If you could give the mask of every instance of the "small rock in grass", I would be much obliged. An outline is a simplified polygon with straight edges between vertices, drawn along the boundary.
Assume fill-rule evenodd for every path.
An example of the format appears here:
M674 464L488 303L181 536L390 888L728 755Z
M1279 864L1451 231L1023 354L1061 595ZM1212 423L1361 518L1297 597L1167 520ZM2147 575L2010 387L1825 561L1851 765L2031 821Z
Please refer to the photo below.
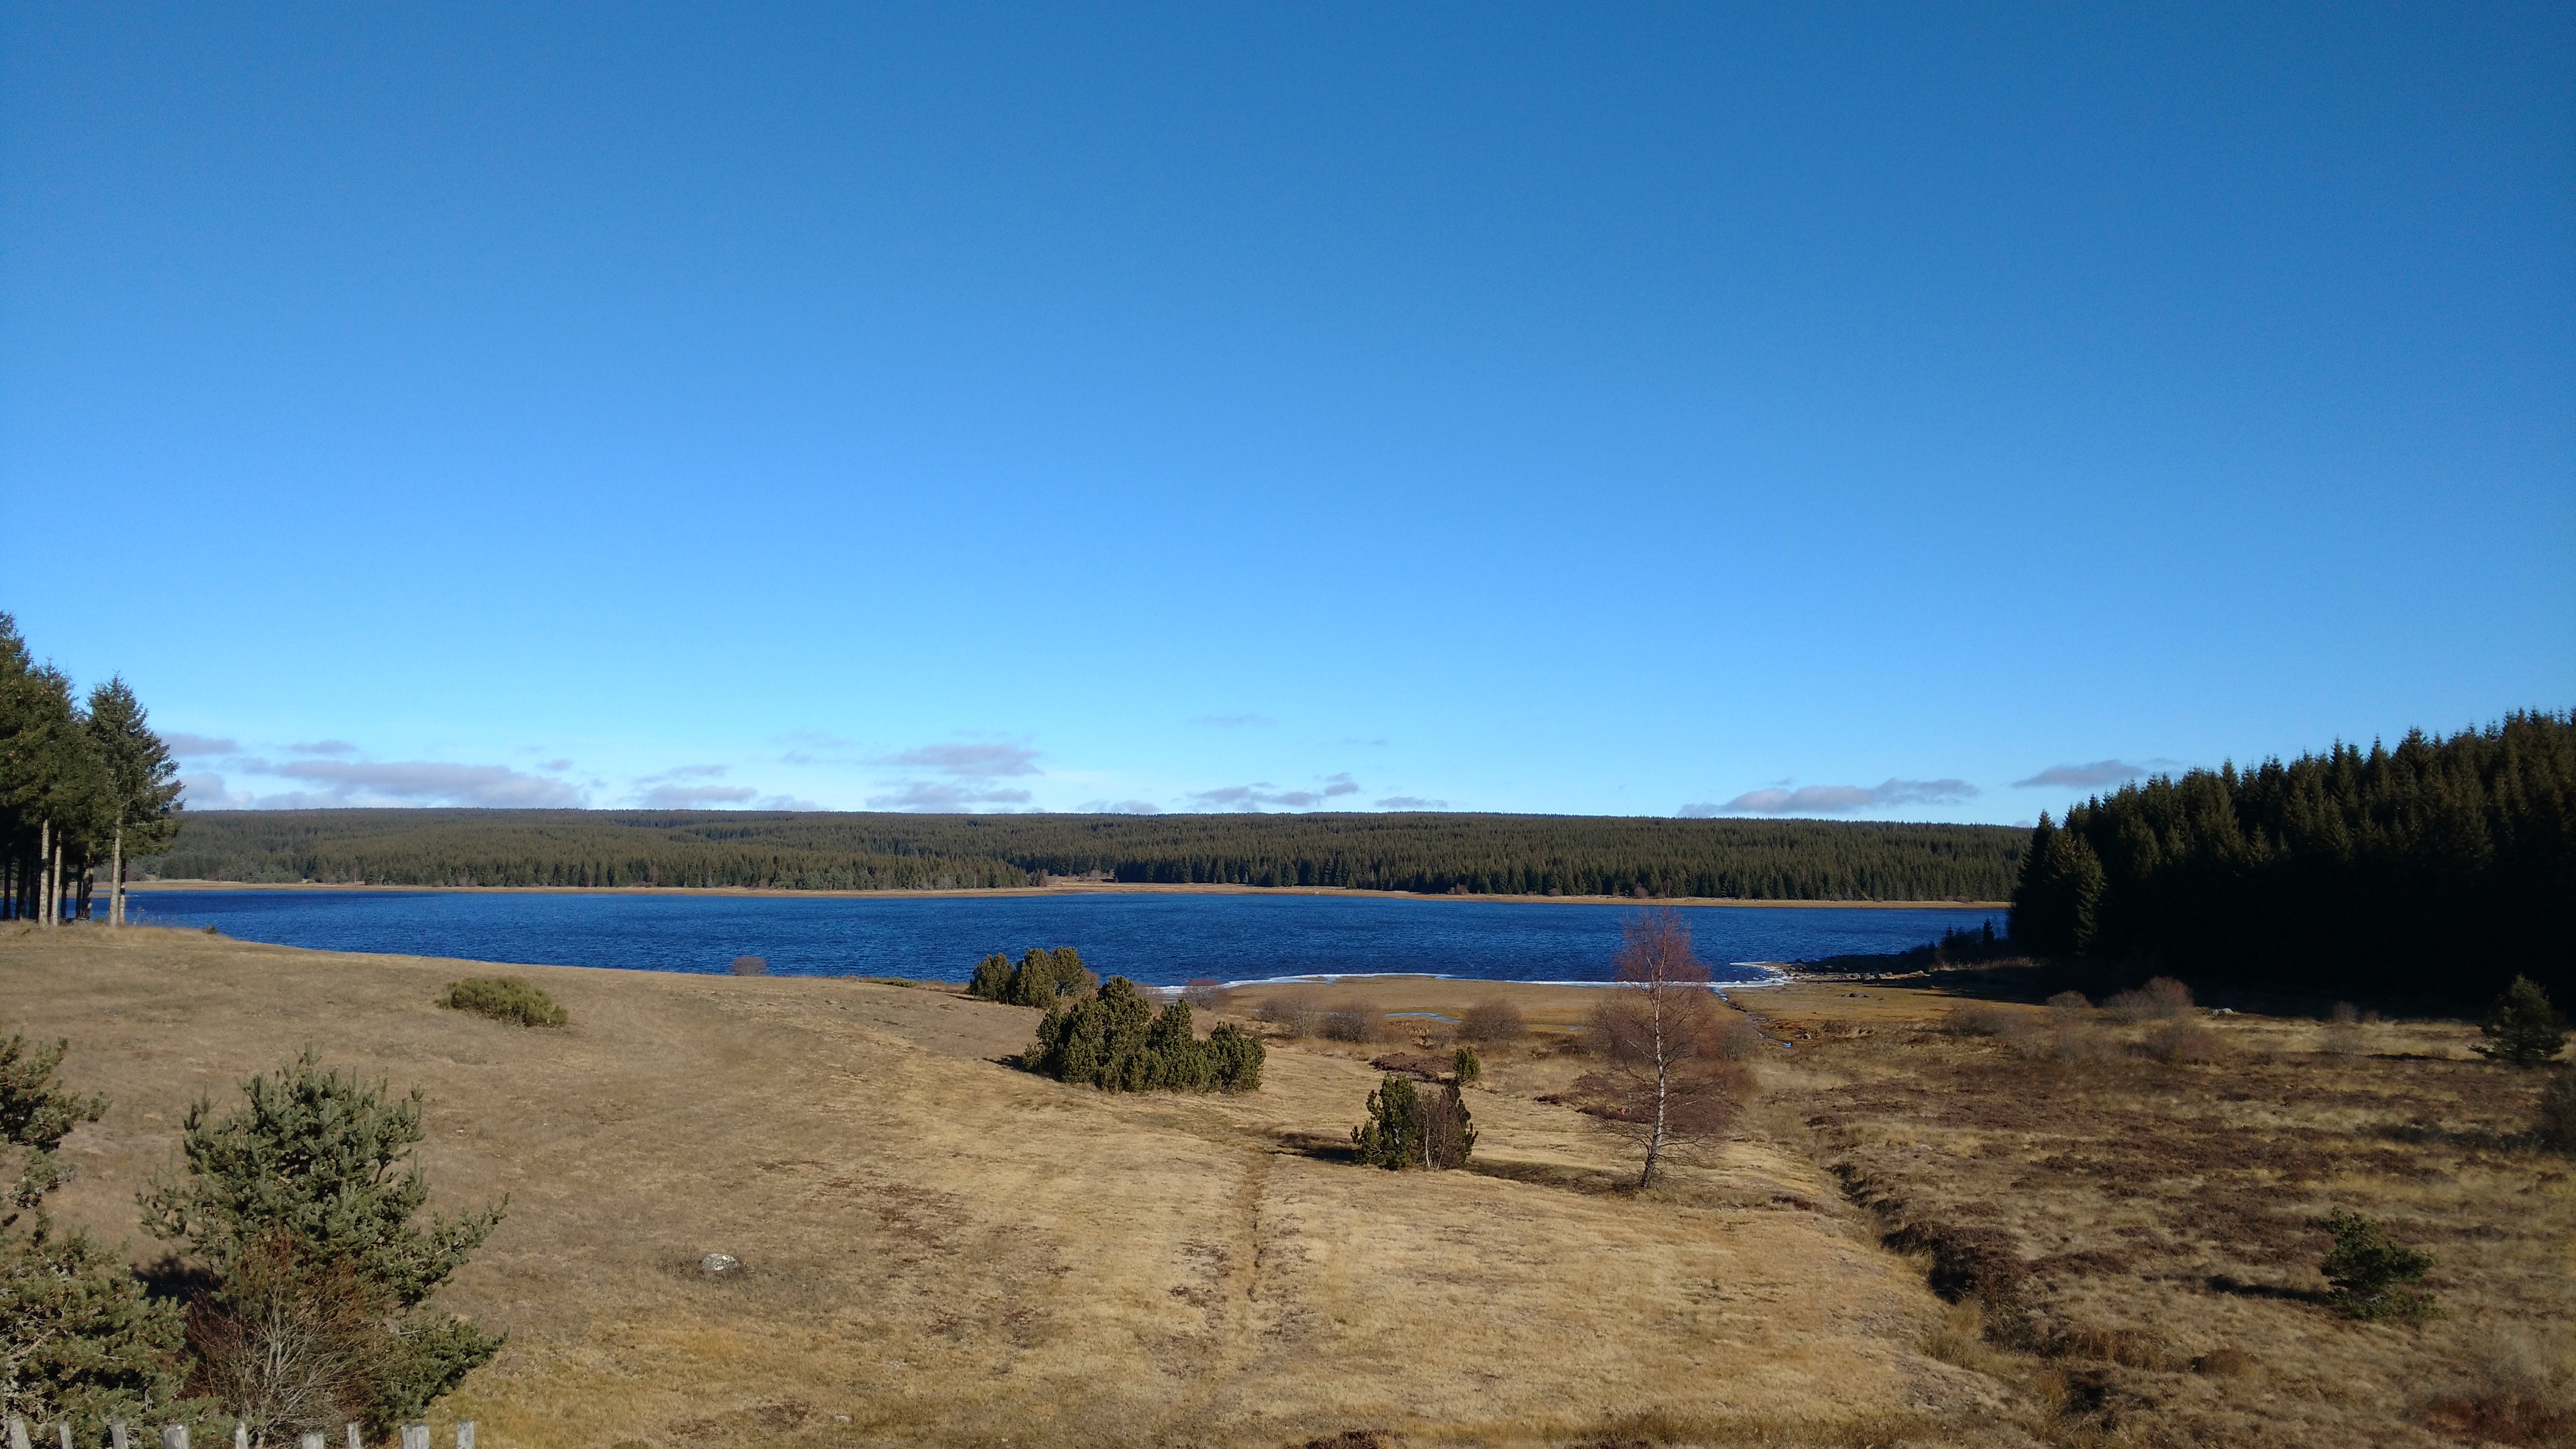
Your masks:
M711 1277L721 1277L735 1275L741 1272L743 1266L738 1258L724 1253L708 1253L701 1258L700 1267L704 1274Z

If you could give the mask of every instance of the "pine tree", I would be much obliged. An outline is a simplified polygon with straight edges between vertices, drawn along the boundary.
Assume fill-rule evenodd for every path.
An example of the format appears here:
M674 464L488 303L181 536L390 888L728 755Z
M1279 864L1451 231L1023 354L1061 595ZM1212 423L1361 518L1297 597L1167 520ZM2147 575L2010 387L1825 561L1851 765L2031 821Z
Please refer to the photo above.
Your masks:
M315 1283L345 1273L386 1327L368 1374L364 1418L379 1431L412 1416L498 1352L503 1338L429 1308L428 1300L502 1220L503 1204L457 1218L415 1223L427 1199L427 1182L411 1151L422 1139L420 1090L400 1100L343 1072L325 1070L310 1048L273 1078L259 1075L242 1084L247 1106L219 1119L208 1099L193 1104L182 1125L183 1176L159 1176L140 1196L147 1232L182 1245L234 1293L242 1274L267 1270L265 1254L288 1253L293 1269Z
M68 1043L31 1047L20 1034L0 1043L0 1143L22 1154L6 1217L0 1217L0 1413L97 1425L112 1415L137 1415L147 1402L167 1405L173 1399L182 1329L178 1306L149 1299L122 1257L79 1232L58 1233L43 1204L71 1176L56 1151L72 1130L103 1115L106 1099L72 1093L56 1076Z
M2558 1055L2567 1035L2566 1023L2540 985L2518 974L2496 1002L2481 1031L2489 1043L2473 1048L2487 1058L2522 1069L2544 1065Z
M1352 1130L1355 1159L1362 1165L1397 1170L1419 1164L1422 1152L1421 1113L1417 1090L1410 1079L1390 1073L1366 1100L1367 1120Z

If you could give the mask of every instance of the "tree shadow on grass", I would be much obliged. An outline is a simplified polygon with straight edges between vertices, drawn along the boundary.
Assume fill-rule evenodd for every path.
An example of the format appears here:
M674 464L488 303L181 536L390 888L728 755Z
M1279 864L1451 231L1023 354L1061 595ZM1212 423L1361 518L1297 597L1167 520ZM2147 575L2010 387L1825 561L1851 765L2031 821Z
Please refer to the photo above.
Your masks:
M2246 1281L2227 1274L2213 1274L2206 1281L2206 1286L2214 1292L2236 1296L2323 1305L2330 1301L2325 1291Z
M1461 1165L1460 1170L1478 1175L1537 1186L1551 1187L1596 1195L1626 1194L1635 1191L1635 1179L1631 1174L1565 1164L1483 1157L1477 1157Z

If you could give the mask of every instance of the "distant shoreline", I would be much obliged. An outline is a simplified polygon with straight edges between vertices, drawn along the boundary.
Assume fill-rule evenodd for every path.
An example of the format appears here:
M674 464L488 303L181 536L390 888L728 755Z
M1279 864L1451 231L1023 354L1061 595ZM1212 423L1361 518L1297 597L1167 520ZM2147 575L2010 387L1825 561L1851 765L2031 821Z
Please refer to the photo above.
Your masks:
M2010 905L2001 901L1955 901L1748 900L1725 898L1514 895L1453 893L1427 894L1319 886L1271 887L1209 883L1181 884L1067 882L1045 886L980 889L795 890L740 887L577 886L442 886L300 882L292 883L162 879L128 883L128 891L137 894L189 890L372 892L691 896L805 898L974 898L1144 894L1306 895L1441 903L1639 905L1763 909L1895 909L2002 910Z

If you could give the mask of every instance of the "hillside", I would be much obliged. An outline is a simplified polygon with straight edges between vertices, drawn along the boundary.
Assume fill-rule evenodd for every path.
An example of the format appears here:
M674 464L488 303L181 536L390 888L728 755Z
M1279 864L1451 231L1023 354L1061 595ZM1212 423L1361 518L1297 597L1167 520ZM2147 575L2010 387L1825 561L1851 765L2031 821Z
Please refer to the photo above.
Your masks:
M1603 895L1788 900L2003 900L2017 880L2028 831L1969 825L1407 813L1123 816L1043 815L948 816L889 813L388 809L188 814L169 853L137 864L164 877L264 882L361 881L380 884L584 887L634 885L852 890L1020 887L1054 876L1091 876L1124 882L1327 886L1428 893Z
M66 1144L79 1172L60 1209L114 1241L135 1234L134 1190L172 1152L185 1104L319 1044L330 1061L426 1089L433 1208L511 1197L509 1218L443 1301L511 1332L510 1347L434 1415L476 1418L496 1449L639 1444L1290 1444L1356 1427L1491 1444L1558 1444L1629 1422L1837 1443L1975 1419L1991 1388L1915 1350L1941 1309L1905 1262L1870 1245L1820 1169L1773 1142L1746 1139L1644 1200L1600 1190L1627 1170L1572 1112L1529 1098L1545 1063L1500 1066L1501 1091L1476 1091L1480 1171L1393 1175L1336 1159L1375 1075L1361 1060L1304 1047L1274 1051L1266 1088L1248 1097L1124 1098L1036 1079L991 1060L1026 1044L1036 1013L866 982L515 968L571 1008L562 1033L507 1027L430 1004L461 962L300 952L168 931L76 929L0 936L0 1026L73 1039L67 1076L114 1098L108 1117ZM750 1266L741 1281L707 1280L694 1266L715 1250Z

